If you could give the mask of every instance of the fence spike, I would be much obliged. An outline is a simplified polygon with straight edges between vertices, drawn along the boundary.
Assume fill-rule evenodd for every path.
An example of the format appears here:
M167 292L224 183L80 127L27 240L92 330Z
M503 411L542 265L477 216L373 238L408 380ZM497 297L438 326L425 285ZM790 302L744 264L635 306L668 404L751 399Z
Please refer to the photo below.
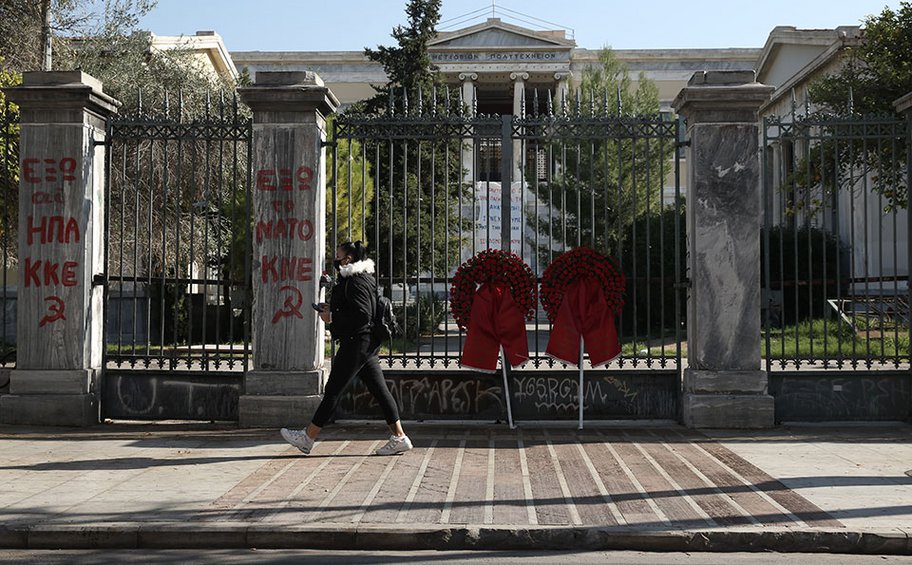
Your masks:
M539 95L538 90L536 87L533 91L533 116L537 118L539 115Z
M423 89L419 84L417 95L417 116L424 116L424 100Z
M553 117L554 113L552 95L552 90L548 88L547 92L546 107L547 114L549 117Z
M617 85L616 90L616 97L617 115L620 116L623 111L621 93L620 85Z
M435 118L437 115L437 108L438 102L437 98L438 96L437 87L435 84L432 88L432 114Z
M388 111L391 116L395 115L395 107L394 105L395 89L391 87L388 90Z
M408 95L407 90L403 87L402 97L403 105L403 115L408 116L409 114L409 108Z

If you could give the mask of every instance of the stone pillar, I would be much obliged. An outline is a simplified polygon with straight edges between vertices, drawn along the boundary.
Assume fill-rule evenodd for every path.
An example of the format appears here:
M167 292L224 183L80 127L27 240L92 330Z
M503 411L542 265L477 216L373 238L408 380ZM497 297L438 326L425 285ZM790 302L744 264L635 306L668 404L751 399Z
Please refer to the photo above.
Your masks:
M687 207L688 269L690 282L687 319L688 367L684 372L683 419L686 426L697 428L760 428L774 425L774 404L767 390L768 374L761 369L760 244L762 216L760 174L758 109L769 97L774 88L755 82L754 71L696 72L672 104L687 121L688 152Z
M569 83L572 73L568 71L569 72L559 72L554 74L554 77L557 82L554 102L553 100L555 114L562 112L564 107L567 102L567 98L569 91Z
M81 72L25 72L22 85L4 90L9 98L20 106L21 120L18 245L19 257L17 320L17 368L11 372L10 395L0 397L0 421L6 424L83 426L99 422L98 392L102 366L103 320L103 288L92 282L103 270L105 120L120 104L104 93L100 81Z
M323 382L324 346L324 325L310 304L322 301L319 282L325 261L325 236L326 190L325 163L326 117L337 109L338 101L317 75L311 72L259 72L253 86L240 89L239 94L254 112L252 163L254 183L252 188L253 230L252 282L253 286L252 326L253 368L245 377L244 392L239 401L239 424L243 427L298 425L307 423L319 401Z
M466 105L468 114L474 116L476 108L476 93L475 82L478 78L477 73L461 73L457 76L462 83L462 93L463 103ZM462 161L461 166L463 170L463 182L468 184L474 188L475 175L474 168L474 141L471 139L464 139L462 143Z
M510 78L514 83L513 106L513 116L517 116L521 117L525 112L525 83L530 77L529 73L522 72L520 73L511 73ZM522 144L520 140L513 140L513 172L512 177L513 181L519 181L522 175L521 172L524 160L522 149ZM509 213L508 209L505 213Z

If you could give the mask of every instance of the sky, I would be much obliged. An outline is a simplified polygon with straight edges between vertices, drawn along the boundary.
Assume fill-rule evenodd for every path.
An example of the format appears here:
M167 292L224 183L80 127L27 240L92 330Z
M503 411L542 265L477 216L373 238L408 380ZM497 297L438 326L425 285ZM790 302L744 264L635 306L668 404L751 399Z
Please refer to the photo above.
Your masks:
M879 14L886 5L897 9L900 0L664 0L494 0L501 19L509 23L540 29L571 29L578 46L593 49L608 46L617 49L644 49L762 47L774 26L787 25L803 28L832 28L842 25L859 25L866 15ZM141 21L140 27L159 35L191 35L200 30L212 30L221 35L229 51L357 51L379 45L394 45L390 32L394 26L406 24L405 0L158 0L158 6ZM491 15L492 0L443 0L441 29L459 28L482 22Z

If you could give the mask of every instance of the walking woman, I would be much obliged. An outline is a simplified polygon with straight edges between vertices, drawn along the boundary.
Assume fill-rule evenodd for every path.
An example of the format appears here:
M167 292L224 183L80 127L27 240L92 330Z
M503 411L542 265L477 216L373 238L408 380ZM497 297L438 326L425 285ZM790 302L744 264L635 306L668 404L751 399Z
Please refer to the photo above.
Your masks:
M359 241L342 243L336 250L334 264L339 276L331 292L330 304L319 304L320 317L330 328L332 339L340 343L332 364L331 371L324 388L324 397L305 430L280 429L282 437L305 454L309 454L319 433L335 412L344 389L357 375L379 404L392 434L388 442L375 452L379 455L393 455L412 449L412 443L402 429L397 406L386 384L377 355L380 344L375 342L371 334L371 324L376 307L376 282L374 278L374 261L366 258L366 248Z

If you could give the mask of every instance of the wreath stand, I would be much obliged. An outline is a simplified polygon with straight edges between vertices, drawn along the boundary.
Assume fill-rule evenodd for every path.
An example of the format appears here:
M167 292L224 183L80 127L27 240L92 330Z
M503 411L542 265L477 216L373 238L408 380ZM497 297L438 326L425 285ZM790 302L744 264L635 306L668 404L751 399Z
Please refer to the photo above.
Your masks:
M581 335L580 340L579 361L578 365L579 375L579 383L578 394L579 410L578 429L582 430L584 426L584 369L583 365L584 357L584 340Z
M511 430L516 429L512 413L512 395L510 392L509 381L511 370L511 368L507 360L505 352L502 346L500 348L503 383L504 398L507 412L508 424Z

